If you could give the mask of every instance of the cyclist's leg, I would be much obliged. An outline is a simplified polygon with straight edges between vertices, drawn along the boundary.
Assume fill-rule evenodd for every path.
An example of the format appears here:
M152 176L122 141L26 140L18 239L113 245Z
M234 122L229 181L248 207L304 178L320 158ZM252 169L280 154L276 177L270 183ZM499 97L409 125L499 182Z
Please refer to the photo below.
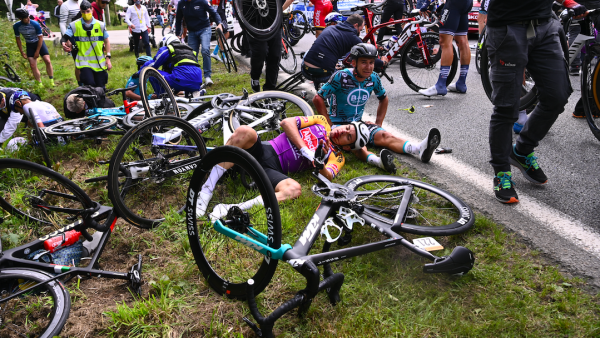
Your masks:
M40 55L46 66L47 75L48 75L51 80L51 84L53 85L53 67L51 62L50 55L46 46L44 42L40 51Z
M37 66L37 59L33 57L37 48L37 43L26 43L26 52L28 59L29 64L35 79L37 82L41 82L41 75Z
M468 41L468 33L469 25L468 14L472 7L470 4L466 4L462 9L458 26L454 38L459 48L460 56L460 63L461 63L459 79L454 85L450 85L449 88L454 91L465 93L467 89L466 84L466 79L468 72L471 56L470 47Z

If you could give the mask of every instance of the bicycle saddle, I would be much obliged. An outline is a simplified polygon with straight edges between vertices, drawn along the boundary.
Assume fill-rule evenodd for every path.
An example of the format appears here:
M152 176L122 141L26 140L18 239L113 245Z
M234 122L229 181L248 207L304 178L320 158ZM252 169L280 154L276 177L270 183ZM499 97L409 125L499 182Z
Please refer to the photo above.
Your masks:
M126 88L122 88L113 90L105 94L107 96L111 96L119 93L123 93L130 90L134 90L139 86L137 85Z

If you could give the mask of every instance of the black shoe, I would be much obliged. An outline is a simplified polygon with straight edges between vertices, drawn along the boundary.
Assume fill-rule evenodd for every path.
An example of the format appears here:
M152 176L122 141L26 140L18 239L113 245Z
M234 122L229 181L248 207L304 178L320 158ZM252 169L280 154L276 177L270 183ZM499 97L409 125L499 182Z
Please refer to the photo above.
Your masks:
M574 112L573 110L572 116L576 118L586 118L585 112L582 110L575 110ZM595 119L596 118L600 117L600 111L599 111L595 109L593 113L592 111L592 115Z
M393 152L387 149L384 149L380 152L379 156L381 160L385 170L394 175L396 171L396 167L393 161L394 157Z
M424 164L429 162L434 151L437 148L441 141L441 136L439 130L436 128L431 128L428 135L420 144L419 158Z
M517 193L514 188L514 183L511 179L512 173L510 172L499 172L493 181L495 195L496 199L502 203L509 204L515 203L519 202Z
M261 91L260 86L259 80L251 80L251 86L252 90L256 93Z
M569 72L571 76L578 76L580 71L580 66L573 66L571 67Z
M537 184L543 184L547 183L547 177L539 166L537 162L537 158L533 152L526 156L517 154L515 145L513 145L513 150L510 156L510 164L519 168L526 179L531 182Z

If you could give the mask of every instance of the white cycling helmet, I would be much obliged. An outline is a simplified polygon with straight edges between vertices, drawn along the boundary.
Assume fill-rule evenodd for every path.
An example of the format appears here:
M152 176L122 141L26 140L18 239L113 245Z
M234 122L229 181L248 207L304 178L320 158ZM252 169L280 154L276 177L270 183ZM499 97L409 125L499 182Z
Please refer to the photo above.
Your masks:
M370 131L368 127L365 123L361 122L351 122L352 125L354 125L356 132L357 137L356 138L354 145L352 146L352 150L358 150L366 146L368 142L370 135Z
M173 43L174 42L178 42L180 41L176 35L172 34L169 34L165 35L160 43L160 46L158 47L163 47Z
M343 20L343 15L339 13L335 12L330 12L325 18L325 23L326 25L335 24L341 23Z

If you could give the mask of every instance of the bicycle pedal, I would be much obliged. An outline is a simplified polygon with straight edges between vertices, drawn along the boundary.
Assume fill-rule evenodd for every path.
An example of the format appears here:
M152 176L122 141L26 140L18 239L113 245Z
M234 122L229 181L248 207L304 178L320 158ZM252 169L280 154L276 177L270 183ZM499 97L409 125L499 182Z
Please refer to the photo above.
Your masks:
M138 295L138 297L141 297L142 277L141 278L142 266L142 256L138 254L138 263L132 266L131 270L128 274L129 282L132 291Z

